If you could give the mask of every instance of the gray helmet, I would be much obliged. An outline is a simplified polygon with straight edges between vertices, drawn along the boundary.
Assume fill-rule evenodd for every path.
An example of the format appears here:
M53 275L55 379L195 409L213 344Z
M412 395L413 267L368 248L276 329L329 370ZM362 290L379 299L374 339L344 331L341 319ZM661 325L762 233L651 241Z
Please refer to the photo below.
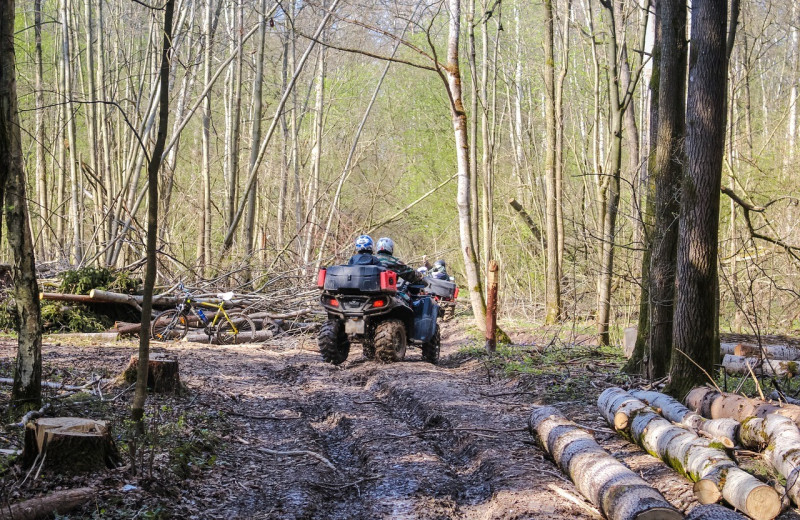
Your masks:
M446 264L444 260L443 259L439 259L434 263L433 268L435 270L443 270L446 268Z
M393 254L394 244L390 238L386 237L381 237L383 238L379 238L376 244L376 249L377 253L387 253L391 256Z

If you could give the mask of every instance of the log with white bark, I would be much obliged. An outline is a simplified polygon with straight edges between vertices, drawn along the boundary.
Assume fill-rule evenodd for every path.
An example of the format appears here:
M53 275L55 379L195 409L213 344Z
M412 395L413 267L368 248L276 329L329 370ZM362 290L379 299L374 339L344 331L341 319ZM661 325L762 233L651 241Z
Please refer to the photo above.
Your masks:
M700 505L693 508L686 517L686 520L744 520L745 517L734 511L717 504L708 504L706 505Z
M770 520L780 513L781 501L777 492L737 466L720 445L699 437L686 429L676 426L640 401L642 405L629 415L628 434L632 440L650 454L662 460L684 476L695 482L694 490L698 501L704 504L716 502L721 497L732 506L757 520ZM615 400L629 407L634 406L620 396ZM607 420L615 416L613 408L605 414Z
M796 375L800 370L800 364L795 361L789 361L774 359L763 359L755 357L747 357L727 354L723 358L722 365L728 374L749 374L751 369L755 374L776 377L781 377L789 375Z
M659 410L662 416L674 423L684 426L698 435L707 436L722 443L725 447L732 448L736 444L740 422L730 418L720 419L708 419L695 412L690 410L677 400L670 396L655 391L631 390L629 393L636 398Z
M561 470L569 476L580 493L596 506L609 520L658 520L682 519L683 515L679 512L655 489L646 483L643 479L601 448L590 434L564 417L553 407L534 407L529 419L529 429L538 439L543 448L549 453Z
M687 407L698 412L703 416L709 418L731 418L741 422L752 416L763 418L772 413L788 417L793 420L796 424L800 424L800 406L767 402L761 400L748 398L734 394L719 392L714 389L706 387L698 387L689 392L684 400Z
M776 345L762 346L760 349L757 345L747 344L736 344L733 354L740 356L750 356L761 357L766 354L767 358L791 361L800 361L800 348L786 345Z
M624 390L616 387L612 387L605 390L598 398L598 406L603 417L619 432L629 437L630 419L633 413L640 409L645 408L647 405Z
M37 520L51 517L54 513L65 514L92 499L95 495L95 489L90 487L56 491L48 495L34 498L10 505L3 504L0 508L0 520Z
M795 504L800 505L800 481L797 477L800 466L800 430L790 418L774 414L769 414L764 419L753 417L742 422L740 440L743 446L753 449L758 449L765 445L763 458L787 480L786 493Z
M736 343L721 343L720 346L720 351L721 357L723 357L728 354L732 354L734 355L736 354L735 349L737 345Z

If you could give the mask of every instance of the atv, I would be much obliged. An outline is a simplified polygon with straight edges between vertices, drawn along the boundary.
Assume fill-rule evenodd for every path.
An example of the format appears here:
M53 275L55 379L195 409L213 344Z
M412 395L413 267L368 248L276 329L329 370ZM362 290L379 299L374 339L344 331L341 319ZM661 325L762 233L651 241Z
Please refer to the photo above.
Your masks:
M426 286L424 290L425 294L432 296L434 300L443 310L442 321L449 321L455 317L455 312L456 300L458 296L459 290L458 286L451 279L447 280L429 276L425 278Z
M397 273L381 266L371 265L342 265L319 269L317 284L322 291L320 301L328 316L319 333L318 342L323 361L337 365L347 360L352 342L357 342L362 345L364 357L386 363L404 360L408 344L421 347L423 359L433 364L438 362L440 350L440 333L437 321L441 309L429 295L424 294L425 283L407 285L404 291L399 291Z

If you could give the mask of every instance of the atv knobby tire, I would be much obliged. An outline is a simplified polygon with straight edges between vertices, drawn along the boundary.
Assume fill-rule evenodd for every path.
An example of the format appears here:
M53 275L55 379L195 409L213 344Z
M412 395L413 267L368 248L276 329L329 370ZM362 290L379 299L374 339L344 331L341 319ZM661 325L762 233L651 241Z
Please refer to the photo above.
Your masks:
M375 331L374 341L375 355L375 359L380 362L389 363L403 360L406 352L406 331L403 322L399 320L388 320L378 324Z
M321 355L324 362L331 363L335 365L339 365L347 359L350 349L350 342L344 330L343 322L337 320L328 320L322 326L318 335L318 343Z
M440 354L441 336L439 326L437 325L435 333L429 342L422 345L422 356L423 360L435 365L438 364Z

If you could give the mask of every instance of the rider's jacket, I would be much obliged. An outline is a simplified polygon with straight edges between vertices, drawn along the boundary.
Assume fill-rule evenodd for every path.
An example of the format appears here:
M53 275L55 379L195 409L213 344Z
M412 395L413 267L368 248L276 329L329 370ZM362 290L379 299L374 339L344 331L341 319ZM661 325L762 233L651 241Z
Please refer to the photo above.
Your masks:
M421 281L423 278L422 274L418 272L395 257L385 253L379 253L374 257L378 260L379 264L397 273L397 275L411 283L415 283Z
M373 255L369 253L359 253L352 256L349 260L347 265L382 265L380 261Z

